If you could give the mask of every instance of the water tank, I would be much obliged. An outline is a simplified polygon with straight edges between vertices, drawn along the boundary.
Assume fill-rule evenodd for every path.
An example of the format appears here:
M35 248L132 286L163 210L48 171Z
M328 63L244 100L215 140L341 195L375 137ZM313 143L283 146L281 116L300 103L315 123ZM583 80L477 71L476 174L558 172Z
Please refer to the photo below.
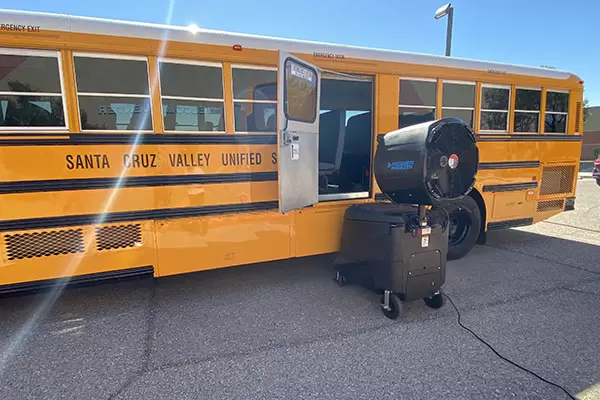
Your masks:
M387 197L395 203L430 205L443 205L461 198L470 192L475 182L475 178L478 168L479 156L474 133L464 121L454 118L446 118L438 120L422 123L387 133L379 141L374 161L374 172L378 186Z

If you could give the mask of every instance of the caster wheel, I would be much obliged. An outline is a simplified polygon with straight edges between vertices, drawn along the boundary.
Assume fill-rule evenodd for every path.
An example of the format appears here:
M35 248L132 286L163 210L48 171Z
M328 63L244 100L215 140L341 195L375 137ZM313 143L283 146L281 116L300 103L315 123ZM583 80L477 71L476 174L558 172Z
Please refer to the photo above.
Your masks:
M396 295L390 293L389 298L389 310L384 308L384 304L385 300L383 294L381 297L380 303L382 310L383 314L388 318L394 320L399 318L402 306L400 301Z
M443 295L440 293L438 293L430 297L427 297L423 299L426 305L433 309L438 309L442 307L445 303L445 299Z
M346 277L343 275L342 275L338 270L334 279L340 287L344 286L346 282Z

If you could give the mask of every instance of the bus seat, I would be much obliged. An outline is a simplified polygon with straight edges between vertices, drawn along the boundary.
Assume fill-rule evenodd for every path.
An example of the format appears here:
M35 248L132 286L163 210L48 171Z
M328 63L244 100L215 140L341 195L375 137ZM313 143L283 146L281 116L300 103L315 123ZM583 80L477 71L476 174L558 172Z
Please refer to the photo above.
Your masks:
M372 141L372 129L371 112L367 112L367 113L356 115L350 118L347 123L346 132L346 143L344 149L344 153L354 154L358 154L362 155L367 154L370 156L371 145Z
M362 114L356 115L348 119L346 129L346 139L344 147L342 162L340 166L340 188L343 192L352 191L355 184L363 181L370 166L372 139L372 113L368 112Z
M164 125L164 129L168 131L176 131L176 103L172 101L164 101L163 107L166 112L163 120Z
M102 97L85 97L85 106L81 111L81 119L82 129L103 130L117 130L117 116L115 111L109 102L107 105L107 99Z
M343 152L346 133L345 118L345 110L337 109L320 114L319 121L319 172L321 175L333 173L340 168Z
M268 118L266 128L267 132L275 132L277 131L276 120L276 115L274 114Z

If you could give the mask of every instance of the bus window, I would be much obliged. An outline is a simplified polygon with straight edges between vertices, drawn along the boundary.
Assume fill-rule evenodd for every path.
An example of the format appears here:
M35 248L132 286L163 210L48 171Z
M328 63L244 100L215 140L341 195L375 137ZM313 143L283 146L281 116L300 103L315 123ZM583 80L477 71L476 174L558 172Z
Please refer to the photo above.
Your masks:
M510 97L510 86L492 85L483 84L481 92L480 130L484 132L508 132L508 120Z
M548 90L546 98L545 133L566 133L567 129L567 123L569 100L569 92L553 91Z
M81 125L84 130L152 131L152 124L147 63L146 59L133 57L122 58L108 58L108 56L86 55L80 55L74 54L74 61Z
M322 200L352 197L368 197L370 186L369 174L372 143L372 106L373 86L370 77L365 77L358 80L322 78L319 135L319 174L320 178L319 191Z
M452 117L461 119L472 127L473 127L474 112L475 106L475 83L467 82L443 82L442 105L442 118Z
M40 128L66 128L65 114L59 65L58 52L49 52L25 50L5 50L0 50L0 129L5 128L33 127Z
M235 132L263 132L276 133L277 81L277 70L265 67L234 66L232 69L233 89Z
M400 79L399 110L399 118L398 127L401 128L435 119L436 95L437 82L433 80L407 79Z
M224 117L223 77L221 64L195 63L189 62L165 61L159 63L163 115L165 131L174 131L219 132L225 132Z
M514 131L518 133L535 133L539 131L539 120L541 96L541 89L537 88L517 88L516 91L514 122Z

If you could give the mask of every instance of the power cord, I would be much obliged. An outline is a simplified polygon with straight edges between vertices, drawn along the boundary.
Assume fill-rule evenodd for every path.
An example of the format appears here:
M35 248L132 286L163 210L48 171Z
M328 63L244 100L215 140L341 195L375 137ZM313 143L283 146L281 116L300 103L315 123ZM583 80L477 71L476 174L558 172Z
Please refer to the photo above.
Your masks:
M501 359L518 368L534 376L542 381L546 383L562 390L570 399L574 400L578 400L572 395L563 387L544 378L540 376L534 372L518 364L503 356L495 350L492 346L479 336L472 330L463 324L461 320L461 314L457 307L453 301L448 295L444 293L444 295L449 301L453 307L457 314L457 321L460 327L464 329L485 345L494 353Z

